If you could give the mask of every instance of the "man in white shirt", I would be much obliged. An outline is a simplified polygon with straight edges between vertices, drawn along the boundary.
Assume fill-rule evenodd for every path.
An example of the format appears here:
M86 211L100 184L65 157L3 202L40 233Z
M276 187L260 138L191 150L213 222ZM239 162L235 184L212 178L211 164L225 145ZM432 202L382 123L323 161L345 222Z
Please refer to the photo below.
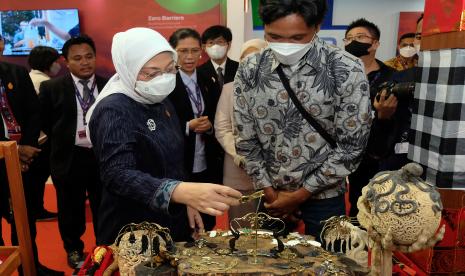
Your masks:
M86 136L86 124L85 117L87 112L95 101L99 91L103 89L107 80L95 75L95 45L91 38L84 36L72 37L65 43L62 50L70 74L43 82L40 88L39 98L41 103L42 119L42 129L51 141L51 150L50 161L52 178L57 191L58 217L59 230L67 253L69 266L75 268L83 258L84 245L80 237L85 233L85 206L86 198L89 198L90 206L93 214L94 230L97 225L97 210L100 199L100 185L98 165L92 150L92 146Z

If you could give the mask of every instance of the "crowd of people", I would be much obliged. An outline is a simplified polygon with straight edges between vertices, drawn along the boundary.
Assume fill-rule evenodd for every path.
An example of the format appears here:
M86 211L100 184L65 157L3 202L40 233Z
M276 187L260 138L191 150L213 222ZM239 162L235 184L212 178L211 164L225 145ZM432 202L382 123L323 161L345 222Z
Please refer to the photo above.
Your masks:
M227 211L231 219L259 209L287 221L290 228L301 219L305 224L305 233L318 238L322 228L321 221L347 213L344 192L349 188L351 217L357 215L356 203L362 189L379 170L396 170L408 162L406 154L412 97L401 98L382 88L387 81L414 81L422 18L417 21L417 32L403 35L398 44L399 56L383 63L375 57L382 36L377 25L362 18L353 21L346 30L343 50L317 37L327 9L326 0L261 0L259 12L264 24L264 38L247 41L241 49L240 63L227 57L233 36L228 27L217 25L209 27L201 34L190 28L178 29L167 39L150 28L134 28L114 34L111 52L116 73L109 80L96 74L96 46L88 35L76 35L67 40L61 52L68 72L60 76L59 53L51 47L37 46L29 56L30 74L21 66L0 62L0 97L3 122L1 132L2 140L16 140L18 144L32 240L35 241L35 219L56 216L43 208L44 183L50 174L56 189L59 229L70 267L75 268L83 259L84 244L81 238L85 231L85 203L89 200L97 244L112 244L121 228L128 223L155 222L169 228L175 241L189 240L197 233L215 228L215 217ZM239 197L264 190L264 203L260 206L255 202L239 205ZM35 242L34 251L39 275L63 275L39 264ZM2 216L10 218L9 206L2 206ZM203 65L199 64L203 51L210 57ZM8 193L2 183L2 197ZM2 177L6 183L5 172L1 169Z

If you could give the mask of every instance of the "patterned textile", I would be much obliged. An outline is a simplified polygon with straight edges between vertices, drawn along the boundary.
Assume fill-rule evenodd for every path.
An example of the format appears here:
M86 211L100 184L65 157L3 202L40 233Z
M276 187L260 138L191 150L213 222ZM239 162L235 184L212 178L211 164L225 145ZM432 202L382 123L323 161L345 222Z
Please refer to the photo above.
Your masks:
M417 66L418 60L418 56L414 56L412 59L407 59L405 58L400 55L397 56L391 59L385 61L384 64L398 71L400 71L408 69Z
M283 66L283 70L289 81L291 87L305 108L316 120L337 141L337 146L334 150L302 116L289 97L275 70L279 63L270 49L246 58L239 66L234 85L234 113L237 155L244 157L243 163L247 172L252 178L256 189L272 186L283 190L296 190L303 187L312 193L314 198L322 199L336 197L344 192L344 178L357 168L368 139L371 122L371 108L369 94L369 86L360 60L336 47L329 45L317 37L311 48L295 67Z
M419 64L421 72L416 81L417 82L414 99L413 114L411 127L409 152L408 157L414 161L426 166L426 180L442 188L458 188L465 189L465 49L444 49L436 51L425 51L420 54Z

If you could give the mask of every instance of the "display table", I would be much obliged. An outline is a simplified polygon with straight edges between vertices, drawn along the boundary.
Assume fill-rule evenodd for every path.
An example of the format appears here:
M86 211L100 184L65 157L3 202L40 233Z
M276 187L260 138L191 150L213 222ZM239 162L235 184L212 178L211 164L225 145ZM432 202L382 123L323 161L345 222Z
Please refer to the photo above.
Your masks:
M184 242L176 244L177 248L178 267L177 268L178 275L282 275L353 275L353 271L364 272L368 272L353 261L337 254L331 254L320 247L312 245L305 240L301 239L300 244L295 244L298 240L293 238L283 239L284 244L287 244L286 249L280 253L273 253L269 252L278 245L271 236L263 235L259 235L258 242L258 256L254 257L255 241L252 236L241 237L236 243L237 251L231 254L229 247L229 242L232 236L221 236L213 238L207 237L208 245L200 248L196 246L186 247Z

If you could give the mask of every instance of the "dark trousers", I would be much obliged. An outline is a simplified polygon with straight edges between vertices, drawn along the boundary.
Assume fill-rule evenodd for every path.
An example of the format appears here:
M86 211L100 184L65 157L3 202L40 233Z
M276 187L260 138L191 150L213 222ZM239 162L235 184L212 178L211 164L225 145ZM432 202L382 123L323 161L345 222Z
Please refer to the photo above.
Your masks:
M37 215L41 213L44 209L44 197L45 185L47 180L50 175L50 144L47 142L40 146L41 151L42 150L34 161L30 166L30 168L26 174L23 174L23 178L27 181L31 182L31 191L33 194L32 202L31 203ZM27 180L25 179L27 176Z
M212 175L210 174L208 169L204 171L199 173L191 173L191 174L188 181L193 182L198 182L215 183L211 181L212 179ZM200 213L204 224L205 230L208 231L212 230L215 227L216 223L216 218L215 216L207 215L209 214Z
M37 265L39 261L36 240L36 235L37 235L35 222L37 213L35 206L36 202L36 188L35 188L32 174L29 171L22 174L23 187L24 193L24 197L26 205L30 235L34 259ZM11 241L12 245L18 245L18 239L16 233L15 223L13 214L9 205L9 187L4 160L0 161L0 190L1 212L3 217L7 219L11 226ZM3 239L0 239L0 245L4 245ZM1 225L0 230L1 232Z
M316 240L321 242L320 239L320 234L324 225L321 222L328 219L333 216L338 216L345 215L345 202L344 195L343 195L332 198L326 199L309 199L305 202L299 206L302 215L302 219L305 224L305 234L313 236Z
M57 176L52 174L52 178L57 192L58 220L59 230L64 244L64 248L68 253L75 250L82 251L84 247L81 237L85 231L86 224L85 208L86 198L89 199L91 209L94 228L94 233L96 233L97 221L97 214L101 193L101 186L98 165L92 149L74 146L73 160L66 176Z
M349 201L351 205L350 209L349 216L356 217L358 213L357 202L362 193L362 188L367 185L371 179L379 170L379 163L378 161L367 156L366 155L355 172L349 175L348 177L350 185L349 188Z

